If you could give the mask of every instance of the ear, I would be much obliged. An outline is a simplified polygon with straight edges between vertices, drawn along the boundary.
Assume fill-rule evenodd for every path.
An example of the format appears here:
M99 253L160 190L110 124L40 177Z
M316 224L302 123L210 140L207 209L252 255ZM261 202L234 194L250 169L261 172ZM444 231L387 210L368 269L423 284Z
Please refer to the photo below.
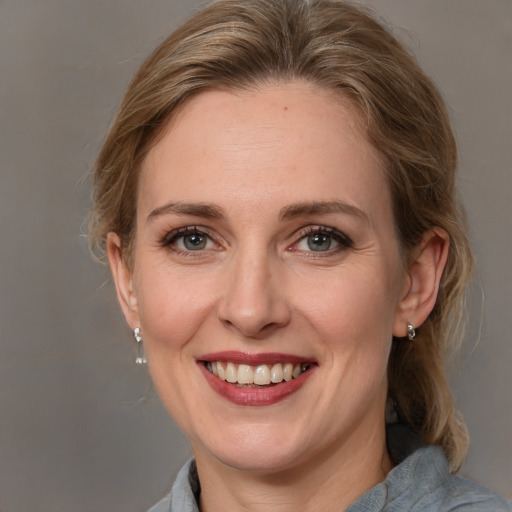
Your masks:
M119 237L116 233L110 232L107 237L107 252L110 266L116 288L118 300L127 322L132 330L140 325L137 299L133 285L132 273L123 258L121 247L121 241Z
M407 272L406 284L402 293L402 298L398 304L393 327L393 334L397 337L405 337L407 333L407 324L411 323L415 329L423 324L434 307L437 297L441 278L446 265L449 249L449 237L445 231L440 228L433 228L425 233L420 243L412 252L412 257Z

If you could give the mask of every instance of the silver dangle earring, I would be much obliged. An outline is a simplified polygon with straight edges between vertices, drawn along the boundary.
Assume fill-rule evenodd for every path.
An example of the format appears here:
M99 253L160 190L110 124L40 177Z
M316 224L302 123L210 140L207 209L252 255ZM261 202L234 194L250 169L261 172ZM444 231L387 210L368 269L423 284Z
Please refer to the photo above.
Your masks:
M414 341L416 337L416 331L411 323L407 323L407 336L410 341Z
M147 362L145 355L143 344L143 340L141 336L141 329L138 327L133 330L133 335L136 341L137 348L135 362L137 364L146 364Z

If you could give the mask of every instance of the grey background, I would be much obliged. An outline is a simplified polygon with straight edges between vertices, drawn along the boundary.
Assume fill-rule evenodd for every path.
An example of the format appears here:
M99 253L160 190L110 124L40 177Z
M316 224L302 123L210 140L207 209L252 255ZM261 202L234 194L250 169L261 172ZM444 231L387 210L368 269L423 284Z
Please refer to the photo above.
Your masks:
M189 455L188 445L160 404L145 369L132 364L131 335L121 317L106 270L91 261L81 227L88 203L88 184L83 182L130 77L145 55L198 5L198 1L94 0L83 2L68 0L0 0L0 511L143 511L166 492L177 469ZM456 392L473 440L464 473L512 498L512 264L512 164L512 61L512 3L508 0L380 0L366 3L377 6L381 14L397 27L396 33L411 47L440 86L450 106L461 149L460 186L469 214L478 267L470 313L468 342L454 379Z

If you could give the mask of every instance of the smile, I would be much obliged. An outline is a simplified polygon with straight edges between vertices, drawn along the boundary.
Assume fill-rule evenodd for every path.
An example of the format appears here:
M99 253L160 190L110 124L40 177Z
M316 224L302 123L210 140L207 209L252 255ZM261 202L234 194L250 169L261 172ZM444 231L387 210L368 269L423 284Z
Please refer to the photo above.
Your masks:
M245 364L237 364L232 362L212 361L208 361L205 366L211 373L220 379L232 384L236 384L240 386L251 386L255 387L264 386L270 386L290 381L297 378L309 369L311 363L288 363L262 364L257 366L253 366Z
M205 355L197 360L198 365L211 388L220 396L232 403L244 406L267 406L278 403L298 392L318 368L318 364L312 359L300 357L294 355L270 353L264 354L251 354L235 351L229 351Z

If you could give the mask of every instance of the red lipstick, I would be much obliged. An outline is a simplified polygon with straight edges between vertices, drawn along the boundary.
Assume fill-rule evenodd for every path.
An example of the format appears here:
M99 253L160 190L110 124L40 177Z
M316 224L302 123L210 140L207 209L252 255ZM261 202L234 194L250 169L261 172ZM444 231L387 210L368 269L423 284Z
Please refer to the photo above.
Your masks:
M223 351L207 354L202 356L197 360L204 361L222 361L231 362L235 364L244 364L252 366L257 366L263 364L286 363L291 363L295 364L302 363L310 363L314 362L314 358L300 357L296 355L281 353L248 353L236 351Z
M317 366L313 360L289 354L275 353L266 353L254 354L232 351L207 354L198 359L198 366L213 390L227 400L237 405L250 406L261 406L272 405L283 400L299 390L313 373ZM271 385L250 387L228 382L218 377L208 370L205 363L214 361L230 362L236 364L243 364L253 366L280 363L291 363L295 364L308 363L308 369L296 378Z

